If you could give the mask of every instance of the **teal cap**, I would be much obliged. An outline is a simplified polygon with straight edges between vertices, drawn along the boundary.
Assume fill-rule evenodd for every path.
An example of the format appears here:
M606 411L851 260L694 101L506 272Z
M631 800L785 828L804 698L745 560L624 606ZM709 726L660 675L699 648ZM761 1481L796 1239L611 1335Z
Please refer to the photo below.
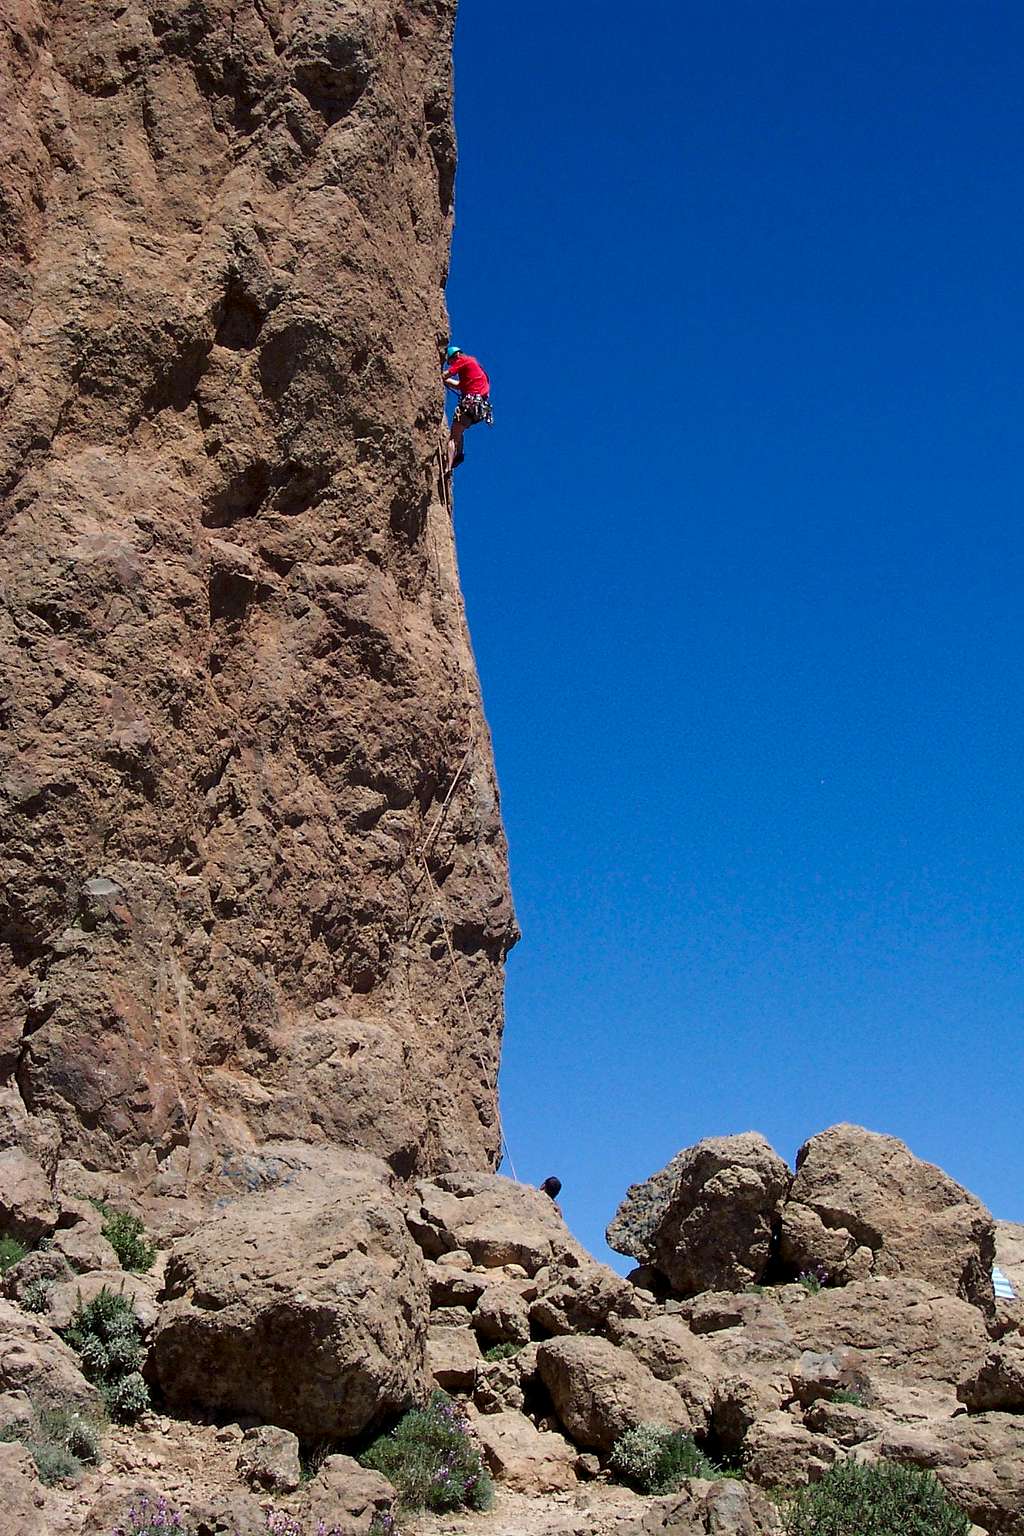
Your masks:
M446 350L446 359L449 360L455 356L460 354L461 349L453 345L449 345Z

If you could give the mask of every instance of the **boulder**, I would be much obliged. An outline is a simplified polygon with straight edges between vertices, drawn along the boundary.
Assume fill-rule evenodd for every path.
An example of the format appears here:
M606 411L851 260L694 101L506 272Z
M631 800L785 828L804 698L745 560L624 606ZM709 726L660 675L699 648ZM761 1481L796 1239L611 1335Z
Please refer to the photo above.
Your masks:
M638 1517L615 1523L616 1536L774 1536L782 1531L782 1524L775 1507L766 1495L751 1484L733 1479L711 1482L692 1480L676 1494L644 1500L644 1512Z
M99 1218L94 1222L81 1222L55 1233L52 1246L54 1251L61 1254L76 1273L83 1274L99 1270L110 1271L121 1269L116 1252L100 1230Z
M432 1327L428 1329L426 1348L427 1369L434 1382L446 1391L463 1393L472 1391L482 1356L476 1335L470 1328Z
M40 1318L26 1313L9 1301L0 1301L0 1393L23 1392L39 1403L68 1403L83 1407L99 1407L99 1394L79 1370L77 1356Z
M796 1178L783 1211L780 1250L782 1261L799 1271L824 1267L832 1284L873 1275L886 1277L915 1276L992 1314L994 1307L991 1274L995 1251L994 1220L981 1202L935 1166L919 1160L897 1139L845 1124L832 1127L807 1141L798 1153Z
M974 1365L957 1384L957 1397L972 1412L995 1410L1024 1412L1024 1336L1015 1334L1006 1337L992 1347L983 1359Z
M786 1412L777 1412L758 1419L748 1430L743 1443L743 1461L745 1475L760 1486L767 1488L788 1489L816 1481L841 1454L837 1446L823 1436L813 1433Z
M604 1330L611 1317L638 1318L645 1315L650 1307L632 1285L608 1267L589 1260L574 1266L554 1265L541 1270L536 1277L537 1294L530 1307L530 1320L546 1332L552 1334Z
M901 1279L877 1278L823 1290L784 1307L786 1321L798 1351L828 1352L843 1344L861 1352L874 1389L886 1375L923 1385L944 1383L954 1388L962 1377L965 1364L986 1353L990 1341L979 1309L930 1283L907 1275ZM709 1341L717 1347L725 1335L716 1335Z
M32 1457L20 1443L0 1443L0 1498L4 1522L3 1529L13 1536L46 1536L53 1529L46 1511L46 1497L39 1481Z
M832 1398L837 1391L855 1392L866 1400L870 1390L863 1355L849 1346L838 1346L826 1352L804 1351L790 1377L794 1396L805 1408L820 1398Z
M577 1480L575 1471L576 1451L559 1433L538 1430L529 1419L515 1411L504 1411L472 1419L473 1430L481 1446L487 1466L497 1480L512 1489L537 1494L566 1491L575 1487Z
M691 1418L681 1398L669 1383L659 1381L642 1362L629 1352L599 1337L566 1336L542 1342L537 1349L537 1371L551 1398L559 1421L577 1446L606 1453L627 1428L646 1421L690 1431Z
M251 1487L277 1493L290 1493L299 1487L301 1480L298 1438L290 1432L271 1425L262 1425L245 1431L236 1465L240 1475Z
M683 1151L660 1174L629 1190L606 1234L611 1247L661 1271L675 1291L685 1296L716 1288L737 1290L763 1278L771 1255L772 1231L792 1181L790 1171L761 1135L752 1133L707 1139Z
M522 1286L510 1280L507 1284L489 1286L480 1298L472 1315L472 1325L481 1338L489 1344L499 1343L526 1344L530 1338L530 1313L522 1292Z
M375 1517L379 1520L390 1513L396 1497L396 1490L382 1474L363 1467L351 1457L340 1454L327 1456L307 1486L308 1507L311 1519L322 1520L328 1530L335 1526L352 1536L369 1531Z
M536 1374L538 1344L529 1344L513 1356L491 1361L483 1361L477 1369L473 1392L473 1403L481 1413L490 1414L507 1410L523 1410L528 1386Z
M682 1398L687 1408L694 1432L703 1432L708 1427L714 1402L713 1380L718 1374L718 1365L713 1353L704 1341L693 1333L681 1317L658 1315L646 1319L612 1318L608 1337L635 1355L660 1380L669 1381Z
M39 1161L17 1144L0 1149L0 1233L12 1236L31 1244L51 1230L57 1219L57 1208L53 1198L51 1183Z
M170 1403L255 1416L307 1438L352 1437L406 1407L424 1389L427 1286L421 1258L386 1179L356 1168L345 1175L339 1168L327 1188L302 1181L238 1200L173 1247L166 1271L165 1300L152 1342L156 1380Z
M9 1298L25 1307L27 1298L39 1293L40 1289L48 1290L55 1282L70 1280L72 1276L68 1265L63 1256L52 1251L34 1250L8 1269L2 1278L1 1290Z
M712 1410L712 1426L719 1443L725 1451L734 1454L740 1450L751 1426L759 1419L771 1416L781 1408L784 1398L783 1390L769 1381L756 1377L737 1374L722 1377L716 1385Z
M473 1263L490 1269L516 1263L531 1277L544 1267L560 1260L572 1263L593 1262L570 1234L552 1201L540 1191L494 1175L445 1175L431 1183L423 1182L416 1185L416 1198L406 1211L410 1229L427 1257L436 1260L459 1249L469 1254Z

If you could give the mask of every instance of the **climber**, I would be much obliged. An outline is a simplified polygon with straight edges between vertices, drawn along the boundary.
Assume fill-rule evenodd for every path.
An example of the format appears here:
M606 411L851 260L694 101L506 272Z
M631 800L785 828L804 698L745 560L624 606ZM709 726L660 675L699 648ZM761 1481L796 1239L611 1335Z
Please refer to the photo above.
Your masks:
M446 387L459 391L460 399L452 420L448 449L448 473L464 461L463 434L468 427L481 422L493 425L493 413L490 401L490 383L487 375L476 359L454 346L448 346L442 375Z
M541 1191L548 1195L553 1202L557 1200L557 1197L561 1190L562 1186L560 1179L555 1176L549 1176L543 1181L539 1187Z

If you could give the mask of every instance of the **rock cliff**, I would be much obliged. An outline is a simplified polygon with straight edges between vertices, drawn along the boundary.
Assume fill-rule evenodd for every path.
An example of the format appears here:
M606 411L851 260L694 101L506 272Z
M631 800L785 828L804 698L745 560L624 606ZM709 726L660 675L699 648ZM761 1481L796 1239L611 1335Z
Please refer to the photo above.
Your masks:
M3 38L5 152L0 170L0 751L0 1074L10 1090L4 1144L124 1172L156 1194L186 1194L240 1152L277 1137L324 1141L377 1154L403 1175L495 1166L503 956L515 938L496 788L435 457L443 420L439 370L454 171L450 50L455 0L142 0L98 7L81 0L7 0Z

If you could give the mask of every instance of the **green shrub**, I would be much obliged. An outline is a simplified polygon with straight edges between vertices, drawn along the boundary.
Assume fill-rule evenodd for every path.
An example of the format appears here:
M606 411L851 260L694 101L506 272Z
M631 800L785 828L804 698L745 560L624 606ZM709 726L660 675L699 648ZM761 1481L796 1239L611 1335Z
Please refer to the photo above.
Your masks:
M933 1473L884 1462L863 1466L844 1461L830 1468L818 1482L801 1491L787 1509L785 1528L788 1536L968 1536L970 1521L950 1501Z
M29 1250L25 1244L11 1235L0 1236L0 1274L4 1273L26 1256Z
M835 1404L843 1404L860 1407L867 1407L868 1405L863 1395L852 1389L837 1389L832 1392L829 1400Z
M677 1490L686 1478L693 1477L712 1479L738 1476L736 1472L721 1468L698 1447L691 1436L658 1424L646 1423L629 1428L614 1444L609 1459L609 1466L616 1478L643 1493L668 1493Z
M83 1305L81 1299L63 1336L68 1344L79 1353L83 1374L98 1386L111 1416L121 1423L133 1423L149 1405L148 1391L140 1371L143 1359L141 1323L128 1299L103 1287L92 1301Z
M100 1202L94 1202L105 1218L100 1231L113 1248L121 1265L125 1270L138 1273L146 1272L151 1268L156 1256L156 1248L146 1239L142 1220L136 1216L128 1213L112 1211Z
M400 1506L410 1511L426 1508L440 1513L464 1506L483 1511L491 1506L494 1486L469 1435L467 1422L448 1395L436 1390L425 1409L409 1411L390 1433L377 1439L360 1458L361 1464L384 1474L398 1490Z
M40 1313L46 1310L48 1293L53 1283L51 1280L41 1278L27 1282L21 1292L20 1303L24 1310L34 1313Z
M519 1354L524 1346L510 1341L505 1341L492 1345L484 1351L482 1357L484 1361L493 1362L513 1357Z
M34 1405L30 1419L9 1424L0 1431L0 1442L20 1441L33 1458L41 1481L47 1486L77 1479L81 1472L83 1463L95 1463L99 1457L102 1429L101 1424L72 1407L57 1405L38 1407Z

